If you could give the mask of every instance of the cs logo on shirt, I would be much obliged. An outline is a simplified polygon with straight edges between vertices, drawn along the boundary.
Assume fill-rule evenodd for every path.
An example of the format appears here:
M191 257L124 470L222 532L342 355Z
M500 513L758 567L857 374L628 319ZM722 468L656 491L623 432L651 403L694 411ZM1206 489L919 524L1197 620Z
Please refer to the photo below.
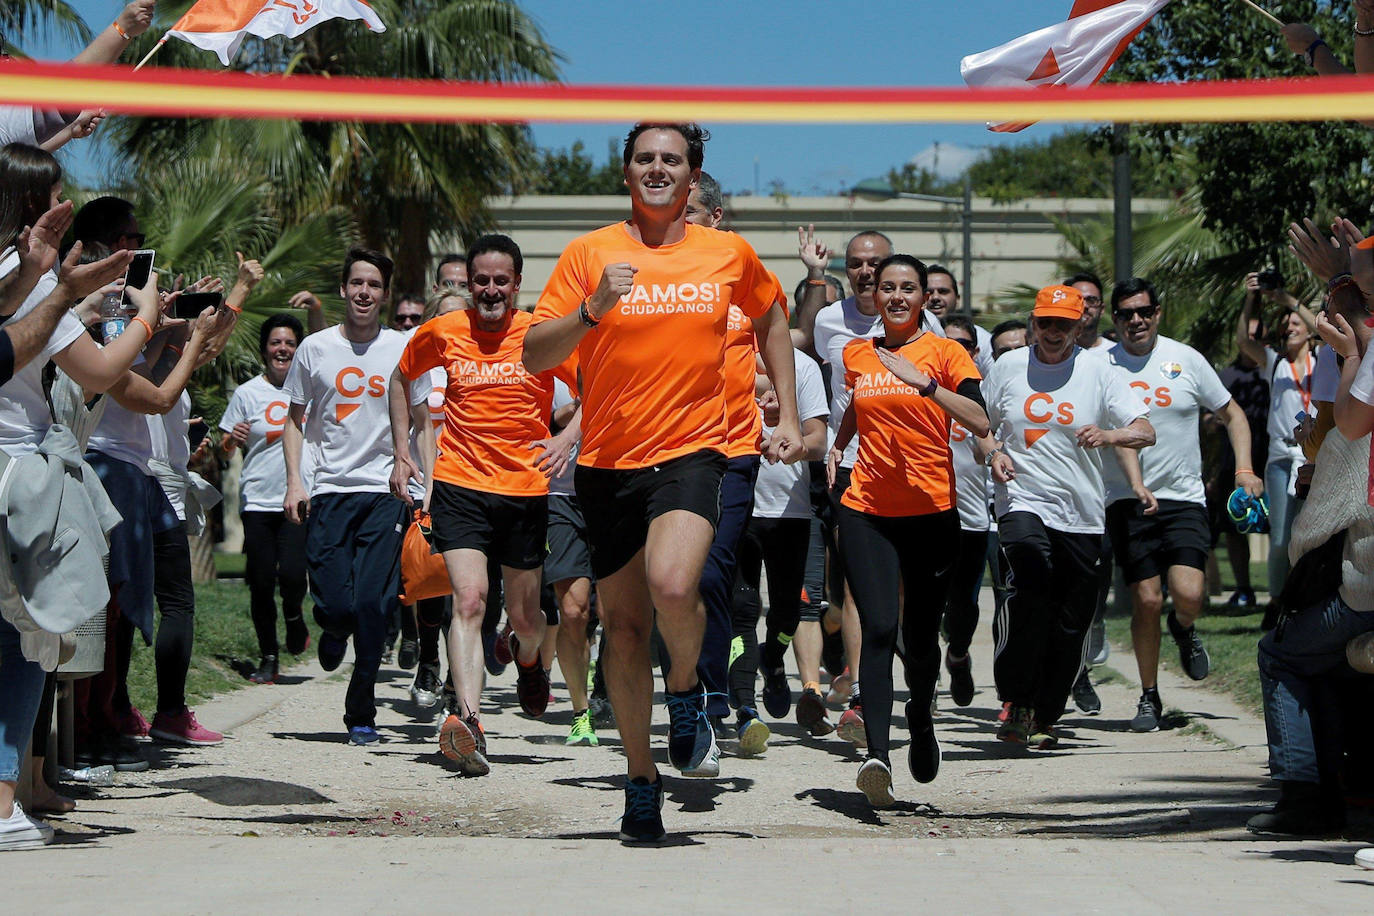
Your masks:
M337 393L344 398L361 398L365 396L379 399L386 397L386 381L379 375L365 376L363 370L357 367L345 367L336 374L335 385ZM360 400L359 403L343 403L336 405L336 421L341 422L363 405Z
M264 410L264 419L269 428L265 435L266 443L271 444L281 437L288 414L288 405L283 401L271 401Z
M1151 395L1148 383L1137 380L1130 383L1131 388L1142 393L1142 399L1145 406L1167 407L1173 404L1170 389L1166 386L1157 387Z
M1056 423L1063 426L1070 426L1074 420L1074 405L1069 401L1057 402L1049 393L1039 392L1029 396L1024 403L1023 410L1025 417L1032 423L1043 424ZM1050 430L1046 429L1027 429L1024 434L1026 446L1029 448Z

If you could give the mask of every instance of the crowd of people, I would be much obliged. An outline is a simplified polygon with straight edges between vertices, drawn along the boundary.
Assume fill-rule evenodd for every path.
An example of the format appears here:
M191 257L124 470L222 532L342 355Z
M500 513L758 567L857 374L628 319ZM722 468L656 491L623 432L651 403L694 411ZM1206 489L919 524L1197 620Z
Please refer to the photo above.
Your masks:
M950 269L899 251L878 228L855 233L843 247L844 280L828 274L833 252L811 229L798 230L801 280L790 294L741 235L725 230L721 188L703 169L706 132L694 124L648 124L631 129L622 149L630 216L571 241L531 311L520 308L523 252L510 236L487 234L440 260L428 295L395 292L391 258L363 247L350 250L338 276L343 319L330 327L318 293L302 291L258 326L261 373L237 386L213 436L191 447L189 380L222 351L263 268L240 254L233 282L124 282L144 238L130 202L100 197L73 213L54 157L31 141L0 148L0 233L11 247L0 264L0 450L10 466L37 454L66 469L53 486L81 487L84 549L62 559L63 581L83 583L85 615L106 614L105 671L76 683L77 761L131 772L148 767L140 742L219 743L185 703L195 607L188 542L218 494L189 470L197 451L242 452L239 493L251 621L260 653L249 680L266 685L310 645L305 596L312 600L319 664L332 672L353 652L339 739L362 748L378 744L376 681L384 663L415 671L408 693L419 708L443 707L436 748L465 775L485 776L493 765L482 720L486 679L513 664L521 712L545 714L556 660L574 713L567 744L598 745L598 729L617 728L626 763L623 843L662 841L664 784L650 738L657 676L667 710L667 762L684 777L718 777L722 752L763 755L779 719L864 749L854 783L875 809L894 805L894 661L902 661L908 773L920 784L937 779L942 757L935 716L942 667L956 707L976 701L972 647L985 578L993 585L997 739L1039 750L1057 746L1065 707L1101 711L1089 671L1105 654L1100 622L1117 572L1142 688L1131 729L1160 728L1159 658L1166 629L1188 678L1207 678L1211 661L1194 625L1208 604L1208 563L1223 538L1238 581L1231 606L1257 606L1235 507L1269 518L1272 628L1258 650L1279 806L1251 821L1252 829L1295 833L1343 824L1340 679L1372 664L1374 527L1369 467L1374 375L1362 361L1374 278L1374 248L1352 223L1293 226L1292 250L1330 290L1319 315L1291 296L1269 271L1250 275L1236 329L1237 362L1219 372L1194 348L1159 333L1167 307L1148 280L1079 274L1039 290L1028 320L975 325ZM72 808L42 777L60 642L42 572L12 571L0 607L0 849L44 843L53 831L32 814ZM150 722L130 701L126 681L136 633L154 648L158 705ZM36 763L27 813L14 796L30 741ZM183 295L223 293L190 320L173 317Z

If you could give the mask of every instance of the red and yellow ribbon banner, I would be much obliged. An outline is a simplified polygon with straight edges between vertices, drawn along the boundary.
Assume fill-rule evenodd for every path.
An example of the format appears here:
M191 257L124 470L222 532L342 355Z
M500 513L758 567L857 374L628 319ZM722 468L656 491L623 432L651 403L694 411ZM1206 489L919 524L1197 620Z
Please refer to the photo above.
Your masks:
M1204 122L1374 120L1374 76L1357 76L1296 79L1101 85L1083 89L849 88L701 88L535 84L496 84L368 78L262 75L237 72L150 68L136 73L126 67L96 67L11 60L0 65L0 104L29 104L66 111L102 107L112 113L134 115L414 122L563 122L656 120L764 123L868 123L1044 121L1103 122Z

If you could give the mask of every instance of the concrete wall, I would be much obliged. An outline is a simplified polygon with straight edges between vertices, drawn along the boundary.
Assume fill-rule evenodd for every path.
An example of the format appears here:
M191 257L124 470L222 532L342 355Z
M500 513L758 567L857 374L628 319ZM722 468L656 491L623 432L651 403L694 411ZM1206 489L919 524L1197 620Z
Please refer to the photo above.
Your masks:
M819 236L839 258L849 237L862 229L880 229L892 238L897 250L949 266L960 279L962 243L959 207L921 201L899 200L873 202L849 197L735 197L726 201L729 226L746 237L789 292L805 273L797 257L797 227L813 223ZM1071 252L1051 221L1051 217L1077 222L1111 218L1112 201L1096 199L1033 199L1005 205L976 197L973 201L973 308L984 312L997 292L1019 282L1040 286L1061 280L1054 263ZM525 258L521 303L529 308L536 302L562 249L571 239L594 228L625 218L630 210L627 196L533 196L497 199L491 205L500 230L509 234L521 245ZM1165 201L1135 200L1136 213L1165 209Z

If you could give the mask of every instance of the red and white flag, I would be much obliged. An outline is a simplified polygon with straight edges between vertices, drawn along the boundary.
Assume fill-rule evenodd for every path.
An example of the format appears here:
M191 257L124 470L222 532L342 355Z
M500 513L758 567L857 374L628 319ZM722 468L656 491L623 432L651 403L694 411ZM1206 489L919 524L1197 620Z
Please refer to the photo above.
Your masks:
M1030 33L998 47L965 57L961 62L961 76L970 87L978 88L1023 86L1030 88L1056 86L1085 87L1099 82L1131 41L1170 0L1076 0L1067 21ZM1005 132L1021 130L1032 122L989 125L990 129Z
M331 19L361 20L374 32L385 32L385 25L364 0L198 0L163 37L174 36L203 49L215 52L226 67L248 34L264 38L276 36L296 37L319 23Z

